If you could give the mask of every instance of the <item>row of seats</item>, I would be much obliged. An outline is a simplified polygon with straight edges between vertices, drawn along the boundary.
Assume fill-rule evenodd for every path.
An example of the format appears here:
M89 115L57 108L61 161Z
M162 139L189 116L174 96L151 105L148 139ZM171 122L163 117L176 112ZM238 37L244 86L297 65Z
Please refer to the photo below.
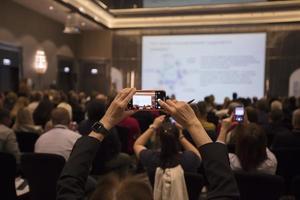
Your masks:
M30 188L30 192L31 200L54 200L56 192L56 183L58 178L65 163L64 158L58 155L35 153L27 153L22 155L21 160L21 167L25 177L28 181ZM264 199L273 200L277 200L281 196L285 194L285 184L284 180L281 176L256 173L235 172L236 178L241 195L242 200ZM15 183L16 163L15 159L12 155L4 153L0 153L0 161L1 165L0 176L0 189L1 199L9 199L13 200L16 199ZM190 200L198 200L201 191L206 182L204 177L201 174L185 173L185 178ZM295 195L296 199L300 199L300 176L295 176L291 182L291 194ZM155 175L154 174L148 174L150 182L153 186Z

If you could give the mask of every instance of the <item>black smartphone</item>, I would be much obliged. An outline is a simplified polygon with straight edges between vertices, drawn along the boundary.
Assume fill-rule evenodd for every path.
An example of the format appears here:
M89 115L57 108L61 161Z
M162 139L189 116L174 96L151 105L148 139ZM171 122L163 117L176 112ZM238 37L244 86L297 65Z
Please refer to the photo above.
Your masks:
M244 121L245 110L244 107L240 106L239 106L235 108L234 111L234 116L233 120L240 123Z
M129 101L128 108L130 110L139 110L148 111L161 110L161 107L159 103L158 102L159 99L163 101L165 101L166 97L166 92L162 90L137 90L130 102Z

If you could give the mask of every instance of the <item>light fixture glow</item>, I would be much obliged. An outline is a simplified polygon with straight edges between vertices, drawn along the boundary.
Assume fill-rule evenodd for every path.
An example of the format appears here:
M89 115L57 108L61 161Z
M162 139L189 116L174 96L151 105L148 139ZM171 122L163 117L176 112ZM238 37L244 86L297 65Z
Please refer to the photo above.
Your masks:
M49 6L49 10L54 10L54 7L53 6Z
M92 73L90 74L96 75L94 74L98 74L98 69L94 68L92 68L90 72Z
M69 73L70 71L70 67L64 67L64 71L65 73Z
M8 58L4 58L2 62L3 62L3 65L8 66L12 65L11 64L11 60Z
M37 74L44 74L46 72L48 65L45 53L43 50L38 50L35 55L35 58L34 67Z

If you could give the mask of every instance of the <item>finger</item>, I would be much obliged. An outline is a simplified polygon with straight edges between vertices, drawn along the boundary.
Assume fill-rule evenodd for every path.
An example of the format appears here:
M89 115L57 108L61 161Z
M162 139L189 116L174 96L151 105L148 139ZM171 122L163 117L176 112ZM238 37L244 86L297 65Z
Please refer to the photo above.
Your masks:
M126 88L122 90L120 94L120 96L118 100L122 101L128 94L131 89L132 88Z
M177 101L176 100L176 104L174 100L173 101L171 100L167 100L166 103L167 104L171 107L176 107L176 105Z
M166 112L171 114L173 110L172 107L171 107L165 102L161 100L158 101L158 102L160 105Z
M136 89L134 88L129 88L131 89L127 91L127 95L125 97L122 101L123 104L127 105L130 100L131 100L133 96L136 92Z

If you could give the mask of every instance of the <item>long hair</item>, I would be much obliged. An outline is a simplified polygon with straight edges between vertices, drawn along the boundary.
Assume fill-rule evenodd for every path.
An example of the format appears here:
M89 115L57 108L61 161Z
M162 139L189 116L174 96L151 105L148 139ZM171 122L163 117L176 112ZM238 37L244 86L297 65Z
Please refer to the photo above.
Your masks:
M169 122L164 122L158 131L158 133L160 140L161 145L160 160L160 167L163 169L174 167L178 165L179 163L179 153L180 147L178 138L179 134L179 132L175 125Z
M237 138L236 143L236 154L240 161L242 169L246 171L255 171L260 164L265 160L267 159L266 149L267 141L266 136L262 128L254 123L250 123L249 125L242 125L242 127L239 132L236 133Z

